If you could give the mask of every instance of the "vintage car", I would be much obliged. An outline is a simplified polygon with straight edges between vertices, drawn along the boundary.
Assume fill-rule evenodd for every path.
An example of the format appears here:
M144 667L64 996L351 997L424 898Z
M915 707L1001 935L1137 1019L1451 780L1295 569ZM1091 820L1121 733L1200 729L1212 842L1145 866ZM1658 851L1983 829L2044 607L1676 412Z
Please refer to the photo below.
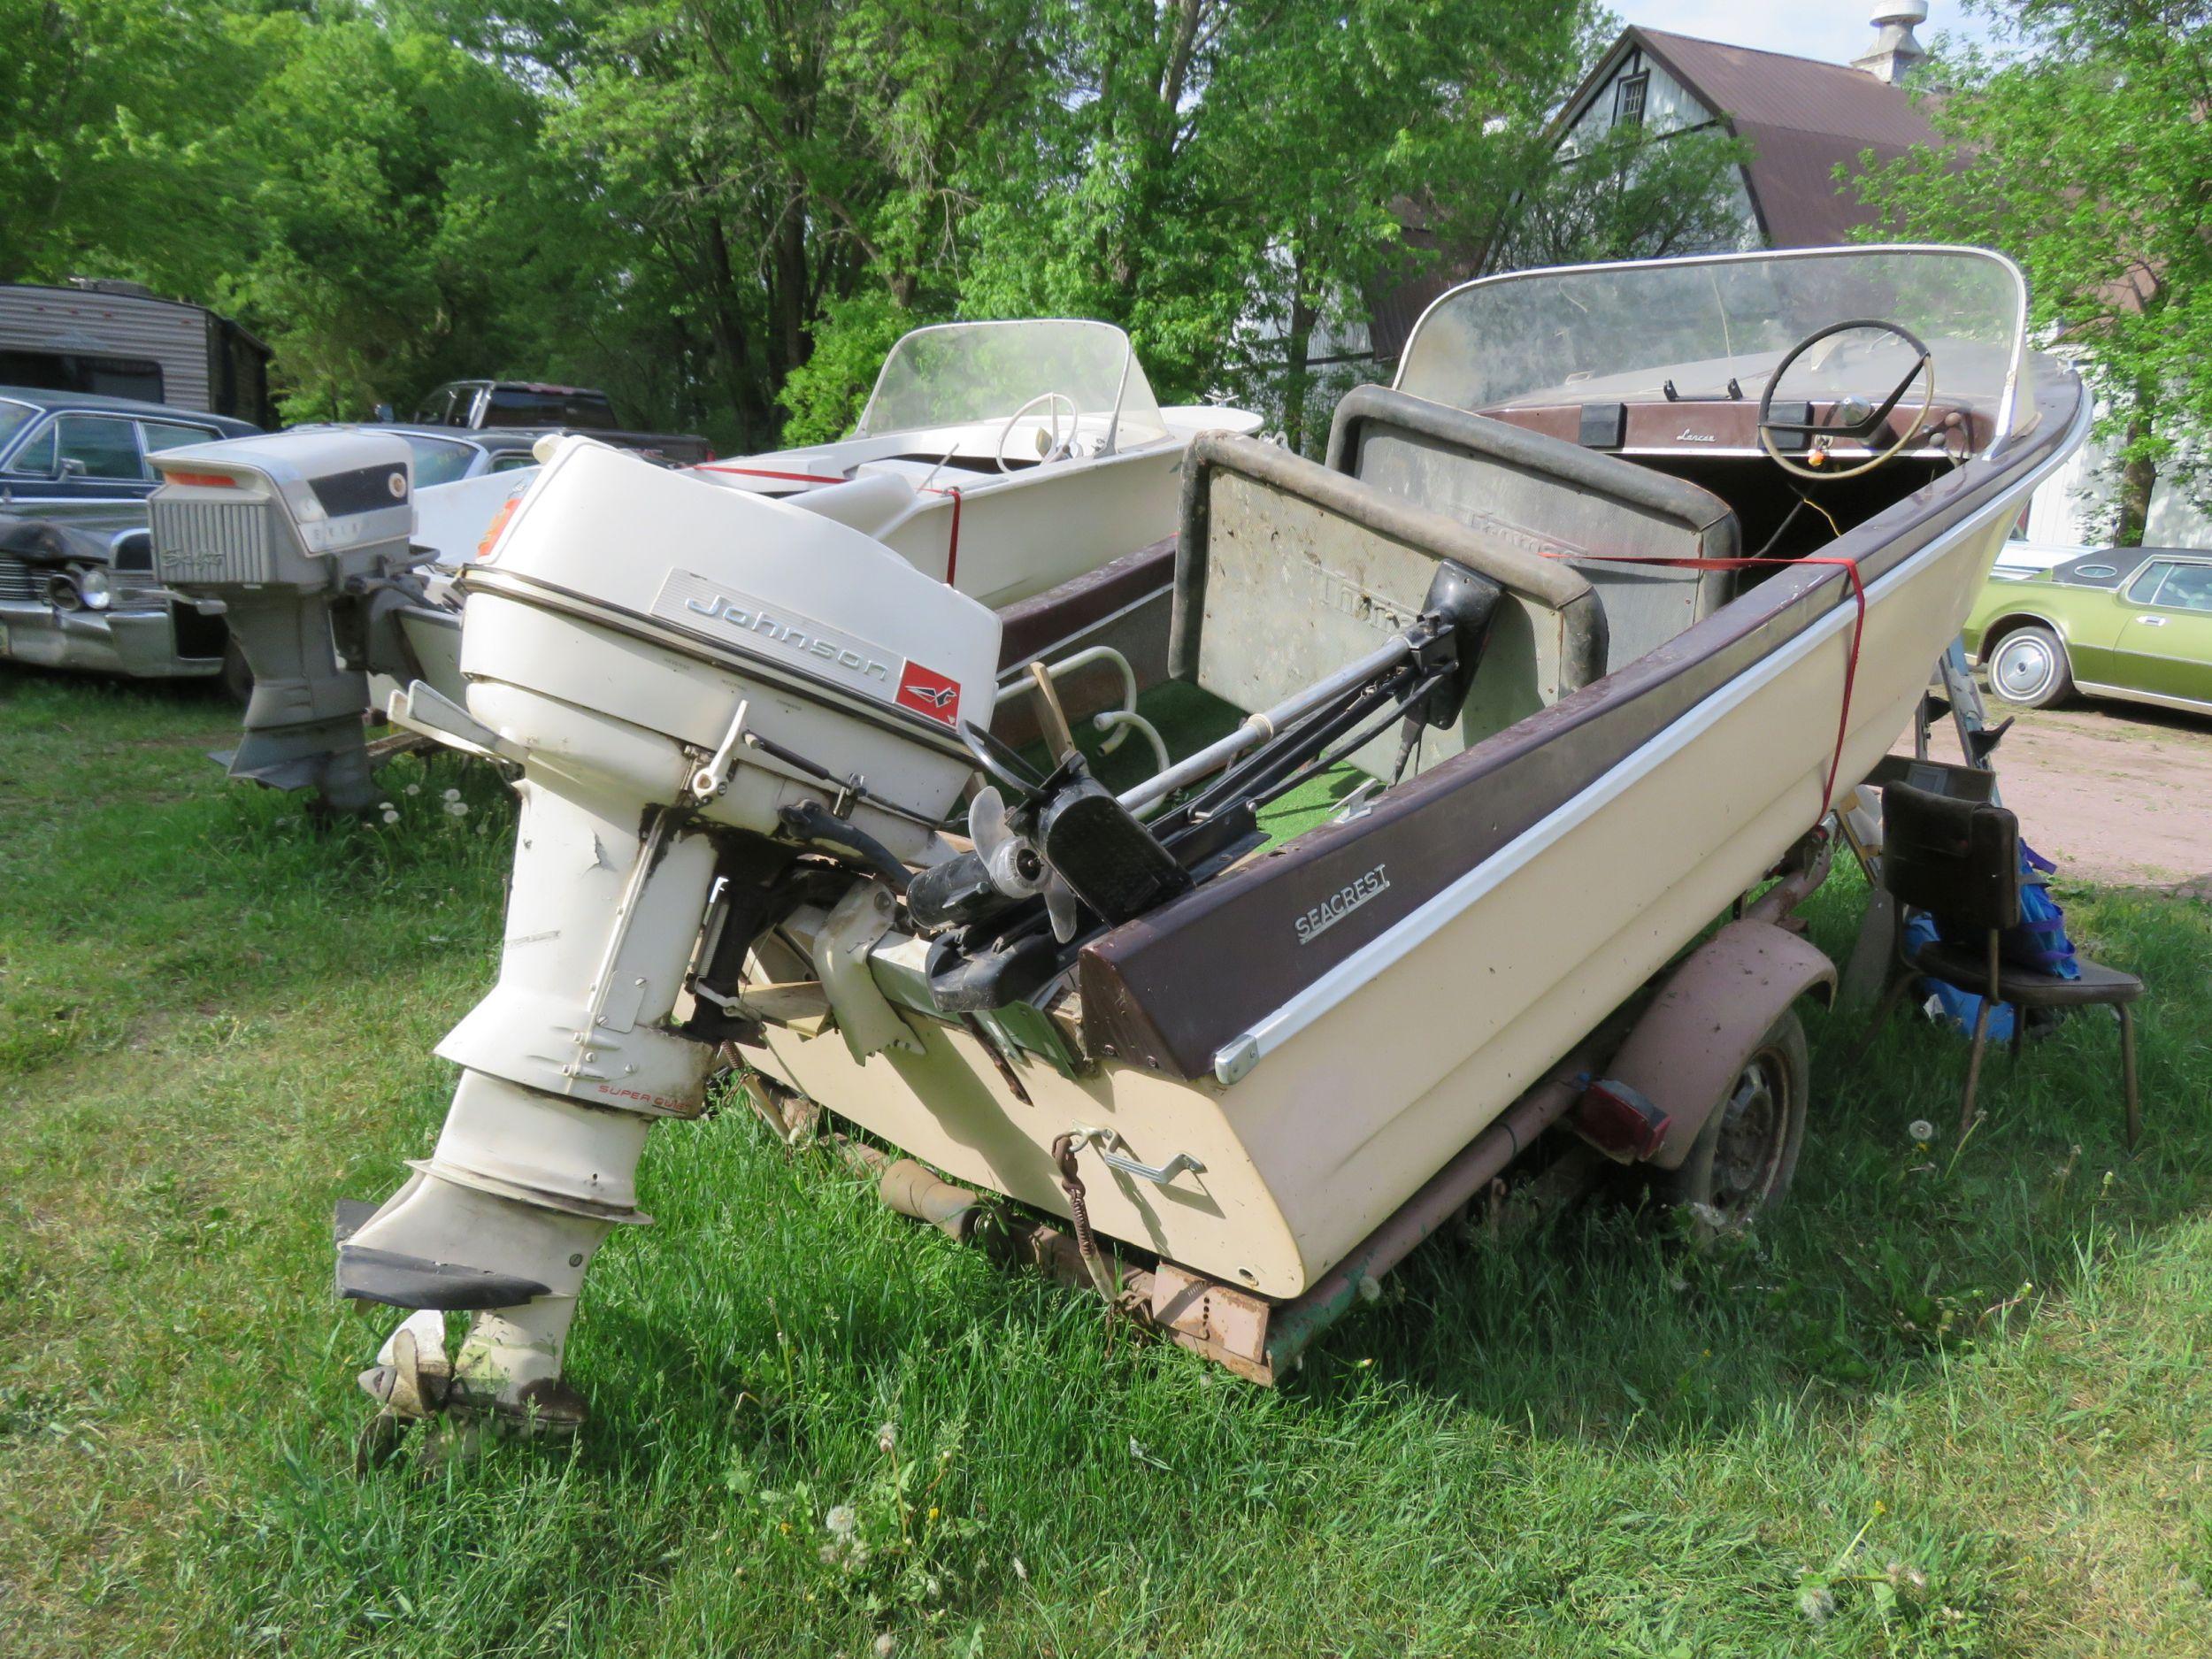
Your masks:
M1992 690L2008 702L2036 707L2050 706L2076 693L2212 713L2212 551L2136 548L2085 552L2026 579L1993 573L1962 632L1968 651L1986 668Z
M224 672L227 632L219 615L164 594L153 573L145 500L159 481L146 457L175 447L254 434L258 428L242 420L157 403L88 394L0 387L0 659L43 666L161 678L212 676Z
M35 666L144 678L204 678L224 674L234 695L242 695L248 683L243 658L232 644L219 605L191 601L165 591L153 573L150 538L143 527L106 534L41 518L17 518L0 511L0 660Z
M146 457L166 449L254 434L260 429L246 421L163 404L102 396L0 386L0 514L64 523L82 529L110 532L142 526L146 521L145 500L159 481Z

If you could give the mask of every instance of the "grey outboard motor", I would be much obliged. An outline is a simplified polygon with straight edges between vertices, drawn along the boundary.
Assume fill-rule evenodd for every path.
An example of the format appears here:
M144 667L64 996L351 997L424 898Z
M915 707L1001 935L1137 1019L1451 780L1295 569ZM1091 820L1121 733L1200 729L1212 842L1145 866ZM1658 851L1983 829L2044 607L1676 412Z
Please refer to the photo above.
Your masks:
M403 439L387 434L303 432L174 449L152 457L165 478L149 503L157 576L183 595L218 599L255 680L241 743L229 763L229 774L286 789L313 787L334 810L361 811L374 803L363 721L368 704L366 639L376 600L396 590L418 591L409 569L428 556L412 551L411 452Z

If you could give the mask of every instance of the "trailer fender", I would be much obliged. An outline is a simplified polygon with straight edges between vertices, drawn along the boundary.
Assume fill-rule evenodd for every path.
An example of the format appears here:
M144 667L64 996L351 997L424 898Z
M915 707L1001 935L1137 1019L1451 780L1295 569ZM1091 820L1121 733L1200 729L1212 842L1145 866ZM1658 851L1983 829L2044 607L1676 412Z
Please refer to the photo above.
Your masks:
M1605 1075L1632 1087L1669 1116L1666 1131L1648 1163L1663 1170L1680 1167L1709 1116L1763 1034L1801 995L1817 995L1824 1005L1832 1001L1838 973L1830 960L1809 941L1770 922L1747 919L1729 922L1678 967L1615 1055Z

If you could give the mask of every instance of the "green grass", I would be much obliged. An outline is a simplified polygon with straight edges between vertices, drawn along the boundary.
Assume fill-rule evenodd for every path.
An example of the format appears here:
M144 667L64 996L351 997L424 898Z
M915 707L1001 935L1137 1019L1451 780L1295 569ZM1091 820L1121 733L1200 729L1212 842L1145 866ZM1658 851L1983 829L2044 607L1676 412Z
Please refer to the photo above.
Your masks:
M1094 1304L897 1220L823 1157L786 1158L742 1110L655 1131L641 1176L658 1226L612 1242L594 1271L570 1365L596 1417L572 1447L503 1446L482 1462L351 1476L346 1449L365 1404L352 1385L384 1322L330 1295L329 1203L384 1194L434 1137L451 1079L431 1046L492 979L512 818L483 769L403 761L384 774L401 823L318 832L288 798L227 786L200 752L227 741L229 711L193 695L25 677L0 681L0 1655L868 1655L885 1636L904 1655L2182 1655L2212 1652L2212 1390L2201 1354L2212 1292L2212 913L2200 904L2061 889L2084 945L2150 978L2141 1041L2149 1139L2133 1159L2119 1145L2115 1033L2085 1018L1993 1077L1986 1123L1966 1146L1915 1147L1905 1125L1955 1114L1964 1045L1902 1019L1852 1071L1856 1021L1812 1020L1816 1119L1793 1204L1749 1243L1695 1262L1611 1212L1436 1240L1276 1393L1242 1385L1175 1348L1105 1338ZM1863 895L1842 875L1810 907L1817 938L1841 951ZM865 1560L824 1529L848 1505Z

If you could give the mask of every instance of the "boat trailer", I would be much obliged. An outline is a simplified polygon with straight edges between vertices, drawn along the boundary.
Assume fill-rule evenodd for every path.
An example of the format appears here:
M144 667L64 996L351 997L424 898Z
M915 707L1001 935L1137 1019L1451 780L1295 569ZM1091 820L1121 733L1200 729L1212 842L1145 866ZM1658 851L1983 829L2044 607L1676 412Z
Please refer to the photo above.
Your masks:
M1425 1240L1462 1217L1550 1131L1566 1132L1585 1167L1603 1162L1664 1172L1683 1164L1715 1112L1735 1098L1737 1080L1764 1035L1806 995L1829 1002L1838 980L1834 964L1805 938L1794 910L1828 875L1834 845L1825 829L1809 833L1771 873L1775 880L1547 1072L1335 1266L1294 1299L1277 1301L1159 1258L1142 1257L1091 1237L1071 1155L1064 1161L1073 1223L1041 1220L834 1127L826 1109L764 1074L746 1069L734 1045L726 1049L754 1111L788 1148L821 1146L871 1182L885 1207L983 1251L1004 1267L1041 1270L1064 1285L1099 1290L1111 1314L1265 1386L1295 1372L1311 1344L1361 1302L1377 1297L1381 1280ZM1109 1155L1108 1162L1144 1179L1167 1180L1172 1170L1149 1170Z

